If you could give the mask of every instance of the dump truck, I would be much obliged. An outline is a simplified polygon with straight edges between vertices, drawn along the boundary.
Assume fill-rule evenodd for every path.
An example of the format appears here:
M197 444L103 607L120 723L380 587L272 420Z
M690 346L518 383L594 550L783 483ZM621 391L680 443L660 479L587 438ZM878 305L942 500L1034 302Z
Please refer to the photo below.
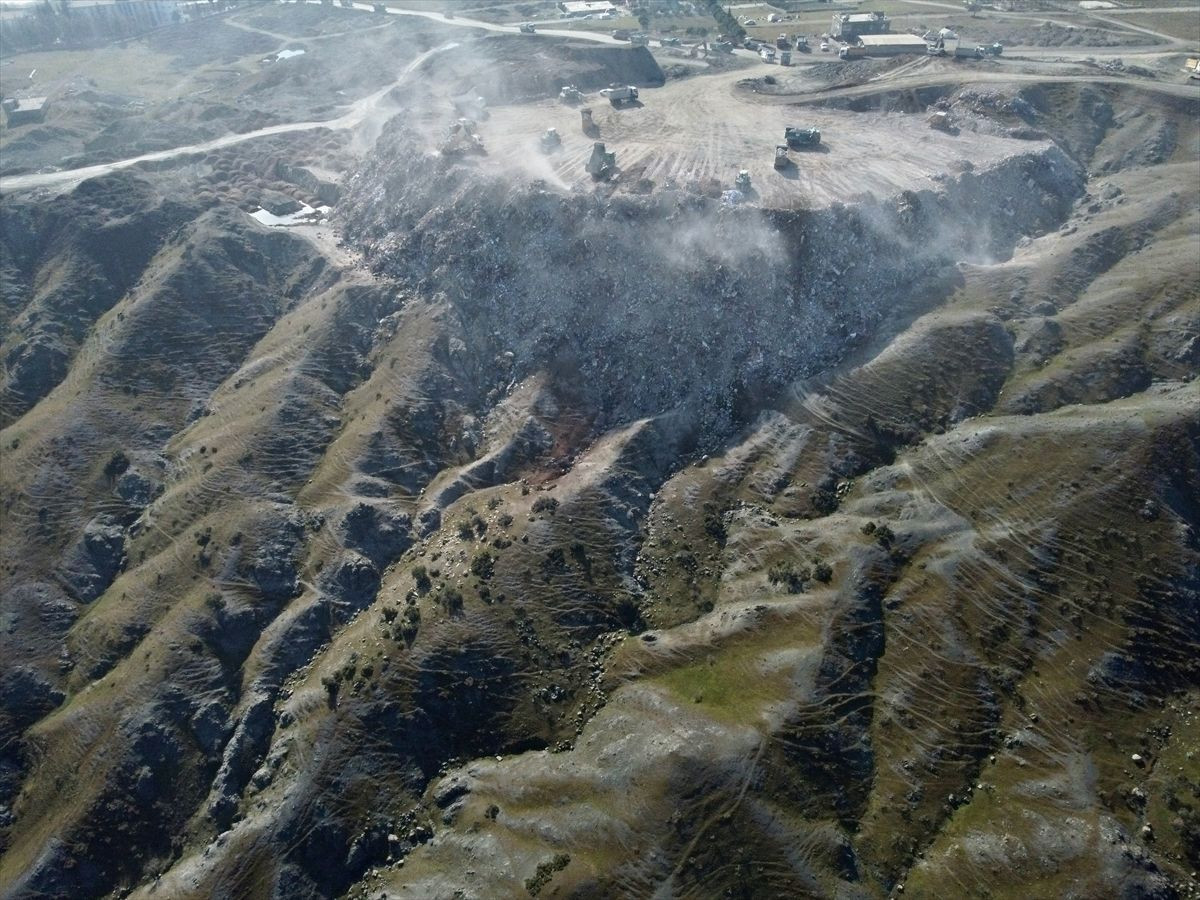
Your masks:
M620 86L614 84L607 88L601 90L600 94L611 103L613 107L617 107L637 101L638 97L638 87L630 85Z
M782 66L790 66L792 63L792 51L788 50L783 50L779 52L778 62Z
M775 60L775 48L764 46L759 51L760 57L764 63L773 63Z
M800 128L796 126L788 125L785 129L785 140L788 147L794 149L799 149L819 146L821 138L820 130L814 128Z
M469 153L486 153L482 140L476 130L476 122L466 118L460 118L448 127L439 148L440 152L446 156Z
M844 59L853 59L866 57L867 53L867 48L863 46L855 46L843 45L839 51L839 58Z
M787 168L790 164L790 160L788 152L788 147L784 145L777 145L775 149L774 162L773 164L775 169L780 170Z
M581 124L583 132L587 135L592 136L598 133L598 128L595 123L592 116L592 109L589 107L580 109L581 117Z
M582 102L583 96L582 92L576 87L572 85L564 85L560 91L559 99L565 103L572 104Z
M788 37L785 33L781 33L776 40L776 47L781 50L791 49L792 45Z
M548 127L540 139L540 145L543 153L550 153L561 147L561 138L557 131L554 127Z
M795 39L795 50L803 52L811 52L807 37L803 35L798 35Z
M519 32L525 34L534 34L536 30L534 25L531 23L523 23L519 25Z
M593 151L586 165L586 171L596 180L609 178L616 170L614 152L607 152L603 142L594 142Z
M951 116L948 111L935 111L928 117L928 123L931 128L949 133L951 133L955 130Z

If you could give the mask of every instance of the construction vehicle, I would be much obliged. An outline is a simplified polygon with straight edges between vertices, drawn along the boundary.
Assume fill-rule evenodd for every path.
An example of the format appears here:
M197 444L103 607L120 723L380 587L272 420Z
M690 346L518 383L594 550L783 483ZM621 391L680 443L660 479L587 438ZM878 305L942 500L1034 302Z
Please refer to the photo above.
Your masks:
M710 45L711 49L716 52L729 54L733 54L734 47L733 43L728 41L716 41Z
M617 40L621 40L626 41L630 40L631 34L627 29L616 29L611 32L611 37Z
M614 84L609 87L601 90L600 94L611 103L613 107L619 108L623 105L632 104L638 100L638 87L631 85L619 86Z
M486 151L481 138L476 131L476 122L466 118L460 118L449 126L438 149L444 156L459 155L470 153L486 154Z
M519 32L525 34L535 34L535 26L531 23L523 23L518 26L519 28Z
M773 164L775 169L780 170L787 168L790 164L790 159L788 153L788 147L784 145L777 145L775 149L774 162Z
M773 63L775 59L775 49L768 46L763 46L759 51L760 57L764 63Z
M606 151L604 142L594 142L593 151L586 165L586 171L596 180L606 179L612 176L616 171L615 160L615 153Z
M582 102L583 94L579 89L572 85L565 85L560 89L559 99L565 103L572 104Z
M813 128L804 128L788 125L785 129L785 140L788 147L794 149L799 149L819 146L821 138L820 130Z
M778 62L782 66L790 66L792 63L792 51L788 50L783 50L779 52Z
M747 169L741 169L738 174L735 180L735 188L744 193L749 192L751 188L751 177Z
M676 37L665 37L660 39L660 46L665 48L676 47L681 47L682 43L681 39Z
M776 40L776 47L781 50L787 50L792 48L792 44L790 42L787 35L785 33L781 33Z
M543 153L550 153L561 147L561 139L557 131L554 127L549 127L543 134L540 139L540 146Z
M954 125L949 112L945 111L935 111L929 116L928 123L931 128L948 133L953 133L957 130Z
M632 33L629 39L632 46L638 46L649 47L649 39L647 35L643 33Z
M599 133L598 127L595 123L592 117L592 108L581 108L581 119L582 129L585 134L589 136L594 136Z
M807 37L803 35L799 35L795 37L795 50L803 52L811 52Z
M867 55L867 48L862 46L855 46L843 45L840 49L838 54L840 59L851 59L862 58Z
M993 56L998 57L1002 55L1003 51L1003 45L999 42L993 42L992 44L984 48L985 52Z

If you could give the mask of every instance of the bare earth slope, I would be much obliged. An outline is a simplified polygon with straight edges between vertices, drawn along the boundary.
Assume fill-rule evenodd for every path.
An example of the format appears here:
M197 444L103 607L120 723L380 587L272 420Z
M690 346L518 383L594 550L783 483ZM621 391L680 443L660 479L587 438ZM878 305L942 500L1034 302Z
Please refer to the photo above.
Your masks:
M112 171L53 196L14 190L0 209L0 417L0 896L9 897L1047 897L1193 897L1200 861L1200 151L1200 96L1116 77L980 79L919 60L920 87L865 84L823 99L817 81L756 95L736 71L665 80L648 52L518 37L429 28L408 39L363 12L415 75L360 118ZM580 175L591 142L553 97L558 80L597 78L628 63L645 107L596 114L622 177L597 184ZM481 58L448 50L453 36L498 62L481 156L437 153L451 98L477 83ZM264 39L345 40L323 17L259 11L232 19ZM811 116L825 132L826 153L798 154L792 178L768 165L782 125ZM247 212L330 203L328 219L272 228ZM721 195L752 153L754 190L739 199ZM546 158L536 149L539 130L557 122L565 146ZM927 107L951 111L957 132L930 131ZM721 126L699 127L708 107L729 108Z

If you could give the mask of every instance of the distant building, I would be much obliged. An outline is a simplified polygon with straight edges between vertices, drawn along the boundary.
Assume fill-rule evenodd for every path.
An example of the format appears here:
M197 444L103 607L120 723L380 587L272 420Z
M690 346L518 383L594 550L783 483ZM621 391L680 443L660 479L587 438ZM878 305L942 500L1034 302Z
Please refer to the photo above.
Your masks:
M5 98L0 105L3 110L7 126L12 127L44 121L49 103L47 97L38 97L36 98Z
M559 10L567 17L580 17L588 15L598 16L611 14L615 15L618 11L617 6L609 0L562 0L557 5Z
M890 32L891 21L882 11L873 13L837 14L833 16L829 36L846 41L851 41L855 38L864 35L876 35Z
M879 35L864 35L858 39L858 46L866 47L867 55L872 57L899 55L911 53L918 54L927 54L928 43L921 37L908 34L881 34Z

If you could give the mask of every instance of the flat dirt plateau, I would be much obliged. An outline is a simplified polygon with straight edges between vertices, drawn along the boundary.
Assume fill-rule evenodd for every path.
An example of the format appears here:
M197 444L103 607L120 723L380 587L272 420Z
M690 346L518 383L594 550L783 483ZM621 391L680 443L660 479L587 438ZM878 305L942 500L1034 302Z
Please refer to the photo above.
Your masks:
M548 24L523 35L511 23L556 15L550 4L459 6L404 4L211 4L210 14L107 44L95 36L3 56L4 94L50 97L42 122L10 122L0 133L0 888L3 898L804 897L1197 898L1200 885L1200 86L1181 71L1189 46L1156 28L1191 11L1069 10L1051 17L1072 39L971 62L921 57L840 62L818 52L782 69L743 51L722 55L616 42L603 30ZM1044 35L1043 13L955 13L960 28ZM821 142L773 165L786 125L820 128ZM597 92L611 83L638 85L638 101L615 109ZM616 156L607 179L585 171L596 140ZM585 94L573 107L557 97L567 83Z

